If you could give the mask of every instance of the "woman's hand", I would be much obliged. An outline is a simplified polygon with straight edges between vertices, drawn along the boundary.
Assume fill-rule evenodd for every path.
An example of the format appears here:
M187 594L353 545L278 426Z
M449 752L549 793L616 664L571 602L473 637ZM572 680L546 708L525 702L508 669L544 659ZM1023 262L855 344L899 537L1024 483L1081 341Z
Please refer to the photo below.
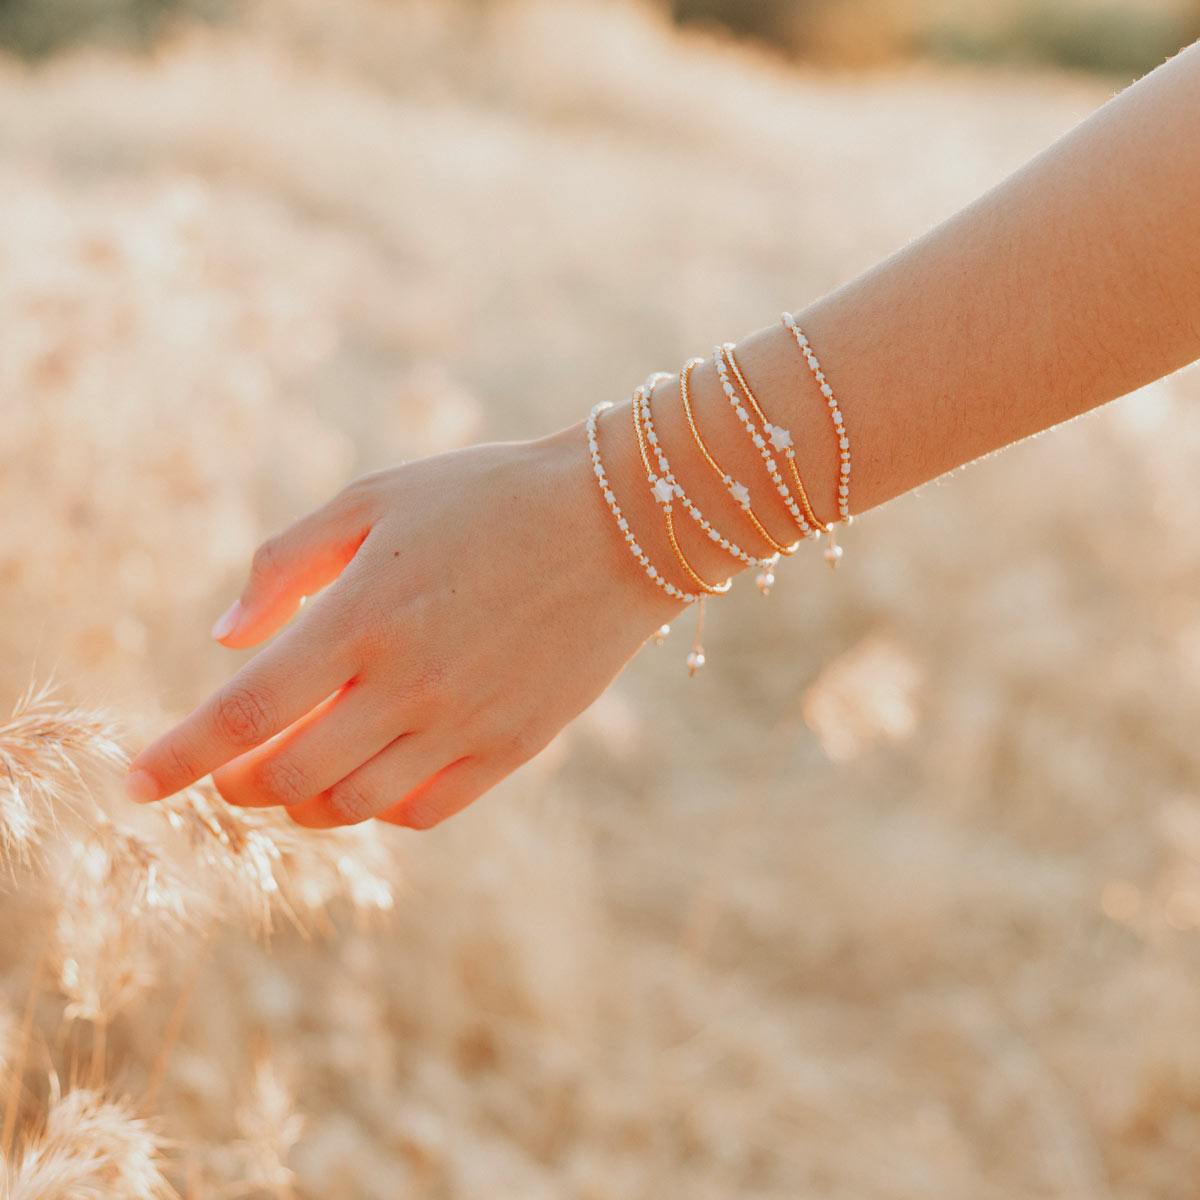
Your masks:
M655 629L681 607L649 585L621 542L596 487L581 424L541 441L479 446L368 474L258 549L241 599L213 631L230 648L254 647L290 622L304 598L324 588L289 627L187 718L135 758L127 784L130 796L143 802L163 798L209 773L226 801L243 806L284 805L295 822L315 828L357 823L372 817L425 829L466 806L545 746L562 727L596 698Z

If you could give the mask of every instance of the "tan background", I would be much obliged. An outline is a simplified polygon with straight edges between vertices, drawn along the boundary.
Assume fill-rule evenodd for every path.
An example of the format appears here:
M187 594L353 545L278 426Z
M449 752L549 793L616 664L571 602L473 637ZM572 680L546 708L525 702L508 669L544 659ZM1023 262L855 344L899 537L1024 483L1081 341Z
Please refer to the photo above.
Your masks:
M607 1198L1181 1198L1193 1195L1200 1147L1200 683L1200 383L1191 370L863 517L847 535L844 569L832 576L816 554L785 566L769 601L747 588L709 610L709 667L693 681L683 672L687 619L536 761L474 807L433 831L380 830L399 859L403 890L393 919L361 929L335 908L338 932L310 943L283 930L268 954L232 921L211 940L157 1109L176 1150L175 1182L199 1196L288 1194L248 1184L234 1108L254 1101L253 1055L264 1053L306 1125L287 1161L302 1197ZM38 66L0 65L0 689L13 698L32 674L116 713L142 738L204 698L236 661L206 639L257 541L365 469L487 437L527 437L579 418L592 403L827 291L951 213L1087 115L1134 76L898 61L864 75L673 29L662 14L623 4L277 3L228 24L178 27L143 54L85 46ZM181 984L176 958L109 1033L112 1086L139 1094ZM38 891L53 865L10 879L0 1005L20 1013L47 910ZM51 988L39 1006L35 1076L60 1060L62 1008Z

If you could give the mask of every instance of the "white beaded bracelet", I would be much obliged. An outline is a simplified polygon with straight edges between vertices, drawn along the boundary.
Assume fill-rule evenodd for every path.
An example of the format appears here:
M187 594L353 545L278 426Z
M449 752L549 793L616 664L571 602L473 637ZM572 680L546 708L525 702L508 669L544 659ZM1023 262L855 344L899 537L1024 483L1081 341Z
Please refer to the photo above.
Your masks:
M780 318L793 335L828 405L838 441L840 463L838 493L838 507L841 520L848 525L854 520L849 510L850 444L843 417L837 400L823 373L807 339L791 313L785 311ZM836 548L839 556L841 548Z
M603 467L598 444L598 419L601 412L612 407L611 401L603 401L592 407L587 420L587 437L594 472L602 494L612 513L630 551L641 565L649 578L669 595L688 605L700 599L699 595L686 592L664 578L642 549L621 510Z
M723 390L735 412L753 443L757 447L778 492L796 524L806 538L818 538L821 531L810 523L787 486L764 436L760 433L746 408L739 400L730 378L723 347L717 345L712 353Z
M779 554L761 558L754 557L715 529L677 482L655 431L651 408L651 395L656 384L674 377L664 373L655 373L635 393L634 404L640 406L641 420L646 432L646 438L656 458L660 473L658 478L651 476L650 482L660 503L670 499L671 490L698 526L715 542L732 556L746 565L768 570L778 562ZM659 479L669 485L659 493Z

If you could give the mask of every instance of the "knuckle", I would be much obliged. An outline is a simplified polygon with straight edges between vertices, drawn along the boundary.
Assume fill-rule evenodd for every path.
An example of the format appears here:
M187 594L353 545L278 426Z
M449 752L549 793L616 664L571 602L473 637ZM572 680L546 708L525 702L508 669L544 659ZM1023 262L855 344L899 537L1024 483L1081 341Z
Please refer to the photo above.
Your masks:
M397 613L379 597L364 589L360 594L348 597L345 627L360 655L365 661L374 662L389 655L394 645L399 632L399 619Z
M402 701L406 704L426 708L436 705L445 698L448 690L449 671L444 661L427 657L419 665L404 681L400 688Z
M343 780L328 792L328 805L333 815L345 824L358 824L374 816L379 807L374 798L358 784L349 780Z
M402 814L402 822L405 826L419 830L426 830L434 827L442 821L443 815L433 806L424 802L415 802L405 807Z
M366 473L356 477L343 486L334 498L335 504L343 510L356 515L364 514L372 509L379 479L385 472L381 470Z
M298 764L284 756L265 761L257 768L254 779L255 790L280 805L290 807L311 798L315 793L306 773Z
M250 568L251 579L257 582L272 576L277 573L282 557L281 547L277 538L271 538L258 546L252 556Z
M491 740L491 750L494 757L503 762L523 762L536 751L535 739L530 729L522 724L509 724L498 731Z
M201 773L192 755L174 744L166 749L166 759L173 779L182 780L194 780L200 777Z
M214 721L219 736L230 743L238 745L254 745L266 739L273 730L273 704L265 692L245 687L236 687L220 694L217 698Z

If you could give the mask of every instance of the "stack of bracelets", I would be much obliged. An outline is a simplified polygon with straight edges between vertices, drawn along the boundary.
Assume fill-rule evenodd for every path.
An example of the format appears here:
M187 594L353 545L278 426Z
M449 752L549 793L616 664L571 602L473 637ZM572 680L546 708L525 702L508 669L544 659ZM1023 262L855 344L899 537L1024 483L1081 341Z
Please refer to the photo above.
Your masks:
M843 552L835 540L835 521L824 525L816 518L796 463L791 433L768 419L740 369L732 343L715 347L713 357L722 390L764 464L767 476L796 524L800 537L790 543L780 542L767 531L752 504L750 490L720 466L698 428L689 393L689 376L701 359L691 359L677 376L682 411L699 452L771 551L765 557L754 556L717 530L687 495L673 473L654 426L651 399L656 385L674 377L661 372L650 376L633 394L632 415L637 447L651 492L662 512L667 537L684 579L682 586L672 581L651 562L620 508L604 468L599 448L598 427L600 414L613 406L609 401L592 408L587 421L587 436L593 468L602 494L631 553L654 584L684 604L698 604L697 634L686 665L693 676L706 660L701 643L705 597L729 592L732 579L712 582L701 577L681 548L675 524L677 507L683 509L703 534L744 565L758 567L757 586L765 596L774 582L773 568L780 557L794 555L803 541L827 535L826 560L835 567ZM842 412L809 343L791 313L783 313L781 318L801 351L828 406L836 438L838 458L838 519L848 524L853 520L849 510L850 447ZM664 625L655 638L661 643L669 627Z

